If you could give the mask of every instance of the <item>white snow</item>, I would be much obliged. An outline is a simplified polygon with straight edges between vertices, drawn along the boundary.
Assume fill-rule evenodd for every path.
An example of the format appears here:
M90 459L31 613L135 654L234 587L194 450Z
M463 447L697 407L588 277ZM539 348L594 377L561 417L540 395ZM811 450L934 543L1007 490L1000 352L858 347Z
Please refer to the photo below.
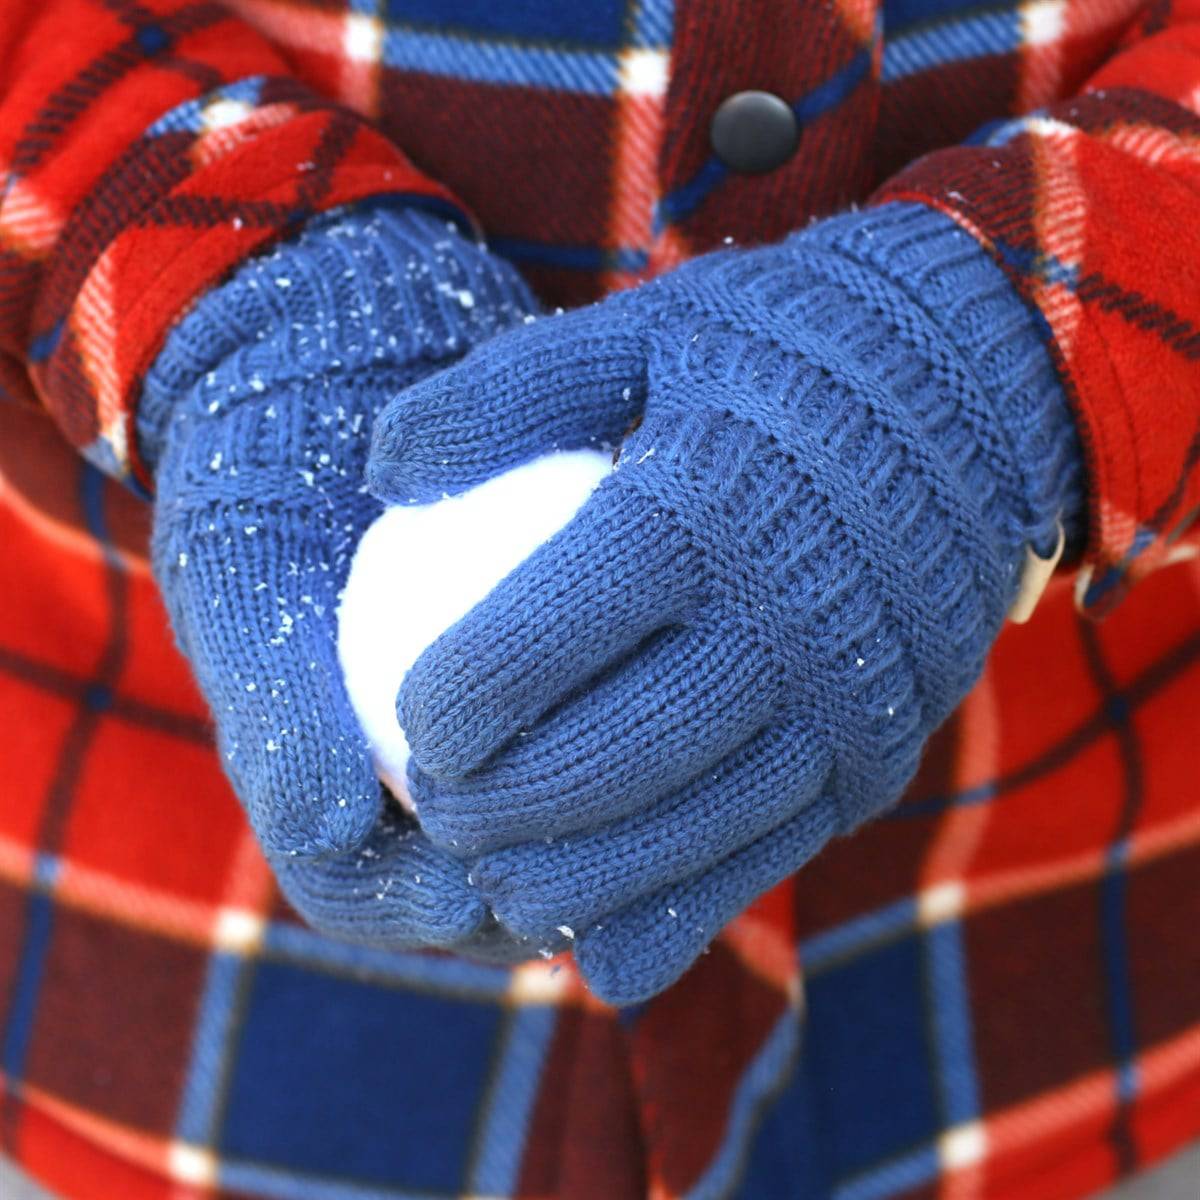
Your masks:
M477 604L526 557L568 523L612 467L610 455L591 450L550 454L496 477L456 497L425 505L388 508L366 531L357 550L339 608L339 654L349 697L374 754L377 773L403 806L413 810L405 779L409 749L395 712L396 695L405 674L427 646Z

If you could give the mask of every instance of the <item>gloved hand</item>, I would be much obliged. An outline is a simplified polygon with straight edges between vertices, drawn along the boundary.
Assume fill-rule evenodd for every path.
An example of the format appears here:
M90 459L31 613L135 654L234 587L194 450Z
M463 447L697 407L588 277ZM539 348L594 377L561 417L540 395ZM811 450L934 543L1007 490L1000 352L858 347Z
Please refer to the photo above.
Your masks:
M223 763L291 903L324 932L397 945L451 945L485 928L489 916L462 863L435 847L398 810L382 809L380 789L342 683L336 648L337 601L361 533L381 509L363 486L370 432L378 410L398 391L530 311L533 302L514 271L438 219L416 211L380 207L335 212L313 222L297 238L244 264L232 279L209 293L172 333L146 382L139 418L140 445L155 474L153 564L180 644L213 711Z
M1049 554L1061 519L1074 536L1082 510L1080 450L1059 383L1034 318L977 243L940 214L918 206L892 205L824 221L774 247L710 254L628 294L503 335L393 400L377 424L368 476L376 496L403 503L461 489L546 449L620 440L638 416L615 470L573 520L424 653L405 679L397 706L414 752L411 780L420 823L434 842L469 861L476 884L504 927L534 937L569 928L582 972L598 995L617 1004L645 999L677 978L730 918L822 848L895 802L914 773L926 740L972 686L1016 592L1027 545Z

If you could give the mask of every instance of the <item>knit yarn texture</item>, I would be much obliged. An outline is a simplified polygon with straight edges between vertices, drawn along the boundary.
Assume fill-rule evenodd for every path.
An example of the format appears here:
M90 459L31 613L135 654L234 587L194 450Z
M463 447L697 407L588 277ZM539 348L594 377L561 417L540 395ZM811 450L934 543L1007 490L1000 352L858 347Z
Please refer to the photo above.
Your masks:
M530 311L534 304L514 271L441 221L421 213L383 207L338 211L310 224L297 238L243 265L232 279L208 295L175 328L148 377L140 409L139 436L157 483L152 560L177 637L213 712L222 762L290 899L317 928L390 943L445 945L472 935L487 922L485 907L466 881L466 869L381 804L381 792L342 684L336 652L336 607L358 539L382 508L364 489L364 470L374 416L395 393Z
M436 844L470 862L474 883L505 927L532 938L566 930L591 986L611 1001L641 1000L674 980L731 917L819 850L896 801L916 769L924 743L975 682L1016 590L1027 546L1052 548L1060 519L1075 537L1082 515L1081 451L1037 321L974 241L943 216L917 205L890 205L821 222L775 247L714 253L628 294L500 336L398 398L377 423L369 478L376 493L390 500L429 499L549 448L618 441L636 418L615 470L572 522L419 659L400 690L399 711L413 749L412 787L422 825Z

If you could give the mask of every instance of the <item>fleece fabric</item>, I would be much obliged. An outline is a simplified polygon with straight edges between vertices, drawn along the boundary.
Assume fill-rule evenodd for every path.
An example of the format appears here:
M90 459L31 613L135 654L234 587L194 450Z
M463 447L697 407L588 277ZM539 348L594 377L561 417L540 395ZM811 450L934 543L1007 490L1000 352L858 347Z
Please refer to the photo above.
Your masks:
M366 3L360 0L5 0L0 13L0 814L0 1148L69 1200L354 1196L601 1200L687 1197L1077 1200L1200 1135L1200 921L1200 832L1194 783L1200 732L1200 563L1179 561L1197 548L1200 67L1196 0L855 0L685 0ZM1065 563L1027 626L1005 626L972 690L934 736L899 805L824 850L730 923L681 980L646 1004L618 1011L587 990L570 955L487 969L456 955L368 948L314 932L284 901L213 747L211 711L175 643L146 559L151 510L117 480L151 490L135 431L145 375L174 325L251 255L325 211L382 195L480 229L548 306L578 306L725 245L773 244L817 218L883 197L936 207L979 242L1033 310L1077 421L1086 463L1088 538L1081 563ZM774 172L733 173L713 154L709 128L718 106L741 90L772 91L797 115L797 152ZM364 858L353 870L367 902L388 883Z

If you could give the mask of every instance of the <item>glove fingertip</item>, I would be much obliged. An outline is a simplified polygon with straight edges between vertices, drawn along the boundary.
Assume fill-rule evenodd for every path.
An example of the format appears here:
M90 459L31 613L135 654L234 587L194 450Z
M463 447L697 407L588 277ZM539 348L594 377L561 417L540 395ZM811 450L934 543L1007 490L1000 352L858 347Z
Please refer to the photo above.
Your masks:
M357 849L366 841L376 822L382 803L381 788L372 778L371 783L364 782L354 789L334 793L327 797L301 796L298 805L280 806L276 790L268 783L263 803L252 806L252 813L261 814L254 822L259 841L268 854L293 858L315 858Z
M396 701L397 717L410 746L412 763L424 774L436 780L460 780L485 760L500 738L486 712L470 711L471 720L465 705L452 703L447 697L459 695L470 682L469 656L454 646L446 634L424 651L402 681ZM420 787L420 776L413 776L409 783Z
M421 413L406 409L396 417L397 429L377 434L365 470L366 489L378 500L387 505L430 504L450 496L456 496L485 481L511 465L511 452L507 439L492 444L487 438L474 444L465 430L454 444L446 442L444 430L436 435L422 428ZM446 420L450 411L448 402L441 417Z
M410 390L390 401L381 411L374 424L365 472L365 482L370 493L384 503L404 503L415 499L411 478L413 473L408 458L411 451L411 436L414 413Z
M627 1007L643 1003L666 989L680 978L703 949L703 943L696 946L684 957L671 953L671 949L652 944L630 946L605 937L602 924L576 942L574 952L577 966L590 991L603 1002L614 1007Z
M335 807L325 812L317 825L315 835L317 844L326 847L328 852L338 853L357 848L366 840L376 822L382 802L381 791L376 787L373 794L357 796L351 799L340 797L335 802Z
M365 475L366 486L370 494L385 505L421 504L433 502L440 497L442 491L434 489L420 480L411 468L411 464L389 457L373 458L368 463Z
M489 916L488 909L480 897L472 891L457 895L431 896L428 904L421 907L418 919L414 922L412 916L408 915L408 922L420 931L420 943L450 948L471 940L486 923ZM405 940L412 941L412 933L407 931Z

